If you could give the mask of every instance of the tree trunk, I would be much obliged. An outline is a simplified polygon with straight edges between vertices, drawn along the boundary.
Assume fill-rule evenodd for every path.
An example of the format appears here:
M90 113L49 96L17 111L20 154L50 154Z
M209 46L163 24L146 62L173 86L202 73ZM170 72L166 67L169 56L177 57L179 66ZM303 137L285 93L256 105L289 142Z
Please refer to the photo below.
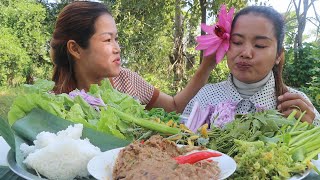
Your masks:
M182 82L184 73L184 62L183 53L184 49L183 42L183 37L184 31L182 21L181 4L181 0L175 0L175 24L174 43L174 47L172 55L169 56L171 64L173 65L173 71L174 75L173 86L174 90L177 92L181 90L180 86Z
M302 7L301 0L299 0L298 4L297 5L296 1L293 1L295 9L298 26L294 44L294 61L296 62L303 58L303 53L302 49L303 49L302 43L303 39L303 33L305 29L307 17L307 13L311 5L313 5L313 4L315 0L311 0L310 4L309 1L310 0L303 0L303 10ZM302 12L300 15L300 11L302 10Z
M200 0L201 17L201 25L202 23L206 24L206 22L207 14L206 16L207 10L207 0ZM203 51L201 51L200 54L200 63L202 62L203 56ZM205 33L205 32L201 30L201 35L204 35Z

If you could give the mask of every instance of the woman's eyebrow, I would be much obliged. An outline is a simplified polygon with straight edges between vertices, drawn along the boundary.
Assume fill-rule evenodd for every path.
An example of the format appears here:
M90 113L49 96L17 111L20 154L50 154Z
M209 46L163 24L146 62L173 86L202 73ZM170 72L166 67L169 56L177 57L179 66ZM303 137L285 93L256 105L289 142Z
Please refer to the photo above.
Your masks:
M261 40L266 40L273 41L272 38L265 36L256 36L255 39L258 40L263 39Z
M257 35L259 36L255 36L255 39L258 40L266 40L273 41L272 38L271 38L267 36ZM238 33L234 33L230 36L234 37L232 36L237 36L241 38L244 38L244 35Z
M111 32L104 32L98 35L100 35L100 36L104 35L108 35L113 36L115 34Z

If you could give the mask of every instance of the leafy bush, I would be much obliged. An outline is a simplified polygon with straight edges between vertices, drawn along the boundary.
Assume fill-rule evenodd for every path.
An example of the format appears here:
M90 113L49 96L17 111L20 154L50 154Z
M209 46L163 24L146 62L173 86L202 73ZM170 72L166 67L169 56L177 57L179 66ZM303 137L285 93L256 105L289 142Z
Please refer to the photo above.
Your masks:
M23 82L24 82L23 76L23 72L31 61L31 60L26 51L21 45L18 38L11 33L11 29L7 28L0 27L1 40L0 43L0 86L12 85L19 84Z
M293 48L290 48L286 53L286 61L284 71L284 79L287 85L294 87L298 87L304 86L308 87L313 85L309 83L312 82L314 77L319 78L320 70L320 47L316 45L309 43L305 43L303 49L298 50L299 57L303 57L301 58L294 59L294 54L295 52Z
M306 93L310 98L313 103L313 104L318 111L320 112L320 77L313 77L313 79L309 85L308 83L309 87L304 87L304 86L300 88L300 90Z
M286 62L284 70L284 77L285 83L289 86L297 88L306 93L309 97L316 108L320 111L320 75L320 49L319 45L314 44L310 43L304 43L304 48L299 50L297 52L301 58L294 59L294 52L293 48L289 49L286 54Z
M48 54L48 48L47 43L49 39L49 35L46 31L46 23L45 25L46 12L45 8L35 0L9 0L11 1L4 0L0 5L0 30L1 34L0 51L0 86L12 85L16 85L24 83L32 83L34 77L47 78L48 71L51 66Z

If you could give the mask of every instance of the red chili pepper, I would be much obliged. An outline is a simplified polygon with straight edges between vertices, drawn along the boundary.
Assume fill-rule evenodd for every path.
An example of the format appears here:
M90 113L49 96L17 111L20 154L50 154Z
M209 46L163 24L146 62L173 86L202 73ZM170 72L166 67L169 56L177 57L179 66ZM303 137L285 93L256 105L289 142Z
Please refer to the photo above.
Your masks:
M199 161L212 157L218 157L222 155L222 154L214 152L206 151L200 151L191 154L178 156L174 158L177 162L179 164L187 164L185 163L193 164Z

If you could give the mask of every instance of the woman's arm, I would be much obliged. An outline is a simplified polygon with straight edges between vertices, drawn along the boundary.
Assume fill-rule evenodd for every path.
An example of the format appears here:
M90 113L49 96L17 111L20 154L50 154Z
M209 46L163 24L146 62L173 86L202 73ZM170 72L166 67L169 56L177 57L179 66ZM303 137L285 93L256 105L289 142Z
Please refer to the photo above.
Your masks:
M203 58L203 62L201 63L199 68L183 90L179 92L173 97L162 92L161 91L156 101L149 107L151 108L156 107L160 107L164 108L167 112L175 111L181 113L184 109L187 104L207 82L211 72L215 67L216 66L215 59L215 54L211 55Z

